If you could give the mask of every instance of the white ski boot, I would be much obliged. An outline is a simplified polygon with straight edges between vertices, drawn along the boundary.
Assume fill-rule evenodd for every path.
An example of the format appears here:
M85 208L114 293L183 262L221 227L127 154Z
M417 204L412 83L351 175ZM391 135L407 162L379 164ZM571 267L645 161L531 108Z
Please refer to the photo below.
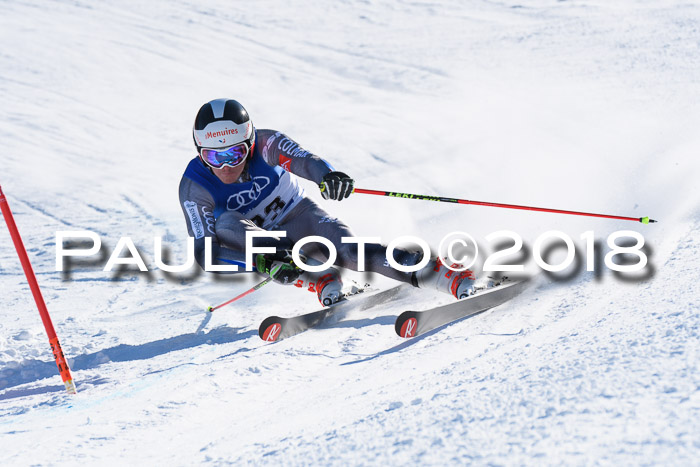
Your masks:
M463 271L454 271L446 267L440 258L431 261L422 269L412 274L412 284L417 287L424 288L433 288L439 291L450 294L458 299L462 299L474 294L478 290L489 286L487 281L483 287L482 284L478 284L474 272L468 269ZM463 266L454 263L453 268L459 269Z
M343 284L338 271L333 267L321 272L310 272L306 271L300 275L298 280L293 284L297 287L316 293L320 303L324 306L329 306L339 301L343 296L342 288Z

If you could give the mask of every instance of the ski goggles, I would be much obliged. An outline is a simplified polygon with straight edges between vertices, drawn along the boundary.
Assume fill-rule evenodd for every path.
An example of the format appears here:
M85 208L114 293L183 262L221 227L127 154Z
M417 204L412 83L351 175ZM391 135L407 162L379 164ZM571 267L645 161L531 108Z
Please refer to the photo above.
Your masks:
M201 148L200 153L202 159L205 163L213 168L219 169L225 166L235 167L243 162L249 154L251 147L250 143L244 142L227 148L218 150L206 148Z

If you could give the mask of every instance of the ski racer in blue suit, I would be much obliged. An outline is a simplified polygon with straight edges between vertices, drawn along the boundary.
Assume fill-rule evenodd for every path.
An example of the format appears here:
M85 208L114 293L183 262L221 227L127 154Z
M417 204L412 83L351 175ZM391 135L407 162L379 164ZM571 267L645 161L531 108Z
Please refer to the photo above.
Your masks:
M255 255L257 273L271 276L276 282L295 285L316 292L322 304L329 305L340 299L342 284L339 271L334 267L319 273L301 271L291 260L290 249L302 238L314 235L326 238L334 245L337 252L336 267L358 270L357 244L341 242L342 237L353 237L350 228L337 218L331 216L312 200L306 197L297 177L308 179L319 185L323 198L341 201L353 193L354 180L346 174L335 170L328 162L305 150L289 137L279 131L255 128L245 108L234 99L216 99L203 105L197 114L193 128L193 138L198 154L188 164L179 186L179 198L187 222L188 234L195 239L195 256L200 266L205 267L205 241L211 241L211 264L217 266L236 264L244 271L246 231L286 231L286 237L256 239L255 246L274 246L278 252ZM378 273L418 287L432 287L460 298L473 292L474 276L470 270L459 273L450 270L437 259L431 259L428 265L416 272L408 273L392 268L386 260L386 246L376 243L365 244L365 270ZM319 243L308 243L303 250L308 264L319 264L329 258L329 250ZM395 248L394 259L402 265L416 265L422 258L422 254Z

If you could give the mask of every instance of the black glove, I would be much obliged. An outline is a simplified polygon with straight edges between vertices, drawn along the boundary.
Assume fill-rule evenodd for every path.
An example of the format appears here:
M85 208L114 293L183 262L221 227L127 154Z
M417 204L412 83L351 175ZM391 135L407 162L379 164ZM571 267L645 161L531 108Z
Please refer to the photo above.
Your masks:
M295 282L303 271L293 262L291 250L281 250L274 253L260 254L256 255L256 267L259 272L267 274L276 282L287 285Z
M339 201L350 196L353 191L354 185L354 180L345 173L337 171L332 171L324 176L320 185L319 186L322 195L324 199L331 199Z

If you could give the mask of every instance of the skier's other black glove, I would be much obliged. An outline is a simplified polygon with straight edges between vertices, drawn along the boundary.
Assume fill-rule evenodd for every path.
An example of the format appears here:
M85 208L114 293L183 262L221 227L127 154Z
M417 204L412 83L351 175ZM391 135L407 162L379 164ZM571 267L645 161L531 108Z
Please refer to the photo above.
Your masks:
M332 171L324 176L320 185L319 186L324 199L342 200L350 196L353 191L354 185L354 180L345 173L337 171Z
M295 282L303 271L294 263L290 250L280 250L275 253L257 254L255 259L257 270L262 273L267 274L276 282L287 285Z

